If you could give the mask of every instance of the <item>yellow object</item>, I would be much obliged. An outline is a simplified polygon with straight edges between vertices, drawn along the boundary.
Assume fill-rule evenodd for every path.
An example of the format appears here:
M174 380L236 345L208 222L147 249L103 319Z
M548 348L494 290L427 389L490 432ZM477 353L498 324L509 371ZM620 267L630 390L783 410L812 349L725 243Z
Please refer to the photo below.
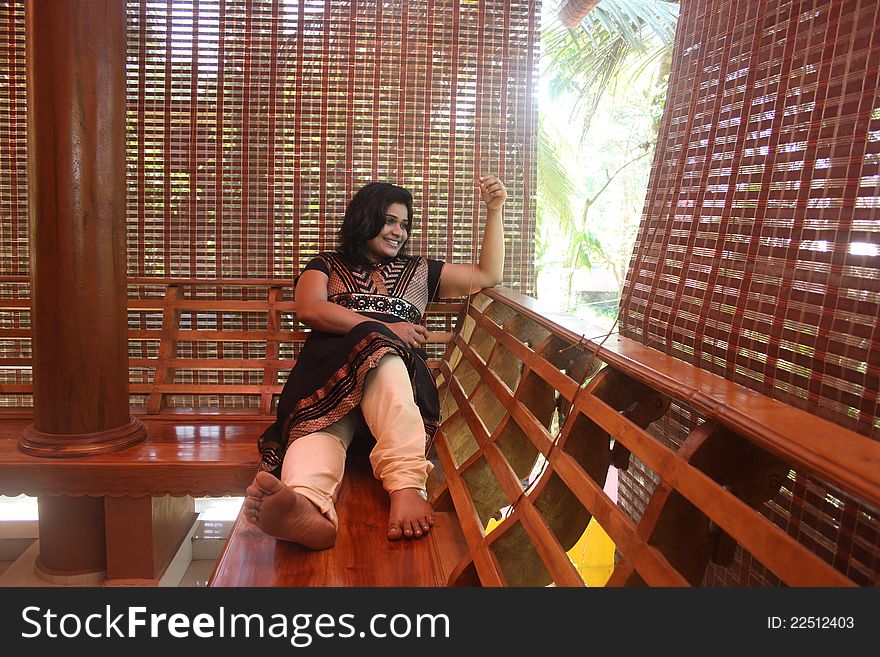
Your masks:
M595 587L600 587L606 584L614 569L614 561L615 545L605 531L595 520L591 519L583 534L576 543L567 553L586 586ZM490 518L486 528L486 534L490 533L501 522Z
M614 561L615 545L605 531L595 520L591 519L584 533L574 546L567 553L581 577L587 586L595 586L600 587L606 584L614 569Z

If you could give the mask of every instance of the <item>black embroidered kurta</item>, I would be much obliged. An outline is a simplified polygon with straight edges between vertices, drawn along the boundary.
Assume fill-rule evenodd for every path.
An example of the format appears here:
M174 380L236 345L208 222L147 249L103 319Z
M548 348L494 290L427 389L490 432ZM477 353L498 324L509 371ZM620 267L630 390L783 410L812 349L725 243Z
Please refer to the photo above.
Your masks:
M261 468L279 476L284 454L290 442L310 433L321 430L341 419L360 404L365 376L388 353L397 353L406 365L413 386L414 396L425 425L427 449L439 423L439 398L433 378L425 362L426 355L423 350L410 348L382 322L421 322L427 303L436 298L443 262L415 256L401 256L368 268L348 266L337 252L323 252L311 261L304 270L316 269L328 275L328 300L363 315L366 319L343 336L312 330L284 386L278 405L276 421L260 436Z

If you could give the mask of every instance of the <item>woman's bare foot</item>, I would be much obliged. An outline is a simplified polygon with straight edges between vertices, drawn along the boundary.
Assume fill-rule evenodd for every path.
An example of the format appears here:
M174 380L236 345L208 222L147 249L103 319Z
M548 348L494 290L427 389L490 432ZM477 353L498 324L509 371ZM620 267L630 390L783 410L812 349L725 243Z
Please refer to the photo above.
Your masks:
M265 533L280 539L298 543L309 549L317 550L329 548L336 542L336 529L330 520L324 516L310 500L290 489L270 473L261 471L257 473L254 482L246 489L246 498L243 505L245 518Z
M434 523L434 512L432 506L423 498L421 490L414 488L408 488L390 492L390 498L391 502L387 535L389 540L397 540L403 537L410 538L420 538L429 532Z

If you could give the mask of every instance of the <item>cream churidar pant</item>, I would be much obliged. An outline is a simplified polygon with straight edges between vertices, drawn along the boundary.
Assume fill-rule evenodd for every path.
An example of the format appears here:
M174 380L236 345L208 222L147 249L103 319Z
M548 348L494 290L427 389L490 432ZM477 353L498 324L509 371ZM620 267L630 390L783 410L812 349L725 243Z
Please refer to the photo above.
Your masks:
M360 404L362 414L377 442L369 456L374 475L389 493L406 488L425 489L428 474L433 466L425 457L425 428L418 408L414 401L412 388L405 364L397 354L387 354L367 375ZM320 431L301 437L290 444L284 458L281 475L281 482L313 502L334 525L338 526L335 501L344 472L346 452L353 438L355 427L354 412Z

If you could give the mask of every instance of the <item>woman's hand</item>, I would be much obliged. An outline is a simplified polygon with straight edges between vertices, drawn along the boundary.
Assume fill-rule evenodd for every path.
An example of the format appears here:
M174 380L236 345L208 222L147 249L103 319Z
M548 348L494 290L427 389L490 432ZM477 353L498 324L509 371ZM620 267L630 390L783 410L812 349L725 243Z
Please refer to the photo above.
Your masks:
M503 183L497 176L492 175L480 176L476 185L480 188L482 199L490 210L496 210L501 208L507 199L507 192Z
M406 322L385 323L405 344L411 348L421 348L427 343L429 332L423 325Z

